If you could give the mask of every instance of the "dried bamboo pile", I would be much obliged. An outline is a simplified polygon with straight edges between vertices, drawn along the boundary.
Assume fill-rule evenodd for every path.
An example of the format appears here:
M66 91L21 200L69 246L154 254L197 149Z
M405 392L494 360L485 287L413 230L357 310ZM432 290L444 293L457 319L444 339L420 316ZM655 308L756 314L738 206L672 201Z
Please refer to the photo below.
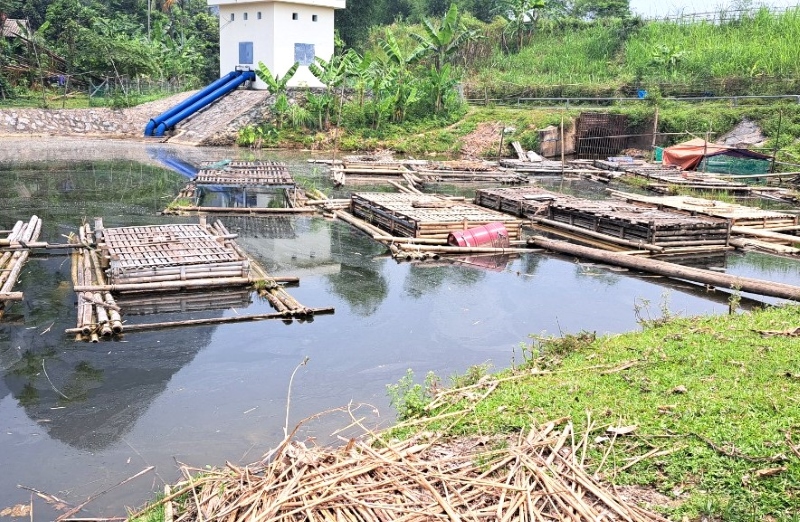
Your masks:
M350 213L394 236L433 239L446 239L450 232L462 230L494 222L503 222L509 234L509 241L519 240L521 233L521 221L497 212L485 209L473 204L459 201L447 200L447 204L443 204L444 199L436 196L401 193L397 194L385 193L354 193L351 197Z
M544 521L579 521L622 520L629 522L666 522L665 518L627 501L586 471L582 463L588 439L574 436L570 423L563 427L550 423L526 434L508 437L475 437L446 442L432 442L416 439L380 446L352 440L346 446L336 449L309 447L297 442L285 443L264 462L241 468L229 463L225 469L184 470L188 477L172 489L172 493L160 502L176 521L216 520L239 521L258 520L266 522L309 520L370 522L444 520Z
M247 162L241 161L230 161L223 165L208 163L204 163L193 181L198 184L228 185L241 186L295 186L295 182L286 164L280 162L262 161Z
M198 196L196 184L194 182L190 182L183 188L179 191L177 197L176 195L176 200L181 199L187 199L196 200L197 196Z
M41 232L42 220L34 214L28 222L17 221L14 226L8 233L7 237L0 239L0 245L3 249L0 253L0 317L6 301L19 301L23 299L23 292L12 292L13 288L16 283L21 271L29 256L29 244L37 241Z
M495 163L479 161L459 160L461 161L431 162L427 165L421 165L413 166L413 173L425 182L495 182L503 184L520 184L529 182L527 175L520 174L512 170L502 169Z

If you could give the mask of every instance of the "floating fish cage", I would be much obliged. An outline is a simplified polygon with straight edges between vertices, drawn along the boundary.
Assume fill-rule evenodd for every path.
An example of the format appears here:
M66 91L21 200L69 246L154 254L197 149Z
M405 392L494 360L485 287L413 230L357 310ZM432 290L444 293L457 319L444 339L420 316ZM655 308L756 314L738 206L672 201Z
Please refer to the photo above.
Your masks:
M648 196L618 192L613 192L615 197L644 206L670 210L681 214L709 216L729 220L733 226L739 226L769 229L796 226L800 218L796 215L777 211L767 210L714 200L687 196Z
M521 221L503 214L469 203L451 200L429 195L378 193L354 193L351 198L350 212L357 217L384 230L391 235L402 237L446 239L450 233L496 222L504 223L510 241L519 240L521 233Z
M214 235L204 226L196 224L110 228L102 230L103 238L100 248L109 265L108 275L110 284L115 285L130 283L180 281L195 279L248 278L250 270L250 262L235 246L222 235Z
M207 162L203 164L194 181L197 185L262 186L290 188L297 186L286 164L280 162L258 161L252 162L232 161L226 162L213 163Z
M550 192L539 188L525 187L480 190L476 192L476 202L483 206L522 216L532 217L538 224L578 232L583 231L612 243L624 243L628 245L640 243L665 248L727 246L730 234L730 225L727 220L705 216L692 216L614 200L589 200Z

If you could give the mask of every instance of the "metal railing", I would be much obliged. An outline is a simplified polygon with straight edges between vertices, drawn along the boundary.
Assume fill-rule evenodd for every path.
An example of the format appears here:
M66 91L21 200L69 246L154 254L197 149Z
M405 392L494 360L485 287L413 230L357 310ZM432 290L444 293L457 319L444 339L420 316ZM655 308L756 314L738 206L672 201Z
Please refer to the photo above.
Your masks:
M648 102L652 100L646 97L518 97L496 98L466 98L467 103L473 105L486 105L490 104L499 105L534 105L546 107L562 107L569 108L571 103L580 107L593 106L607 106L622 102ZM787 94L783 95L748 95L726 96L699 96L677 97L661 97L662 100L689 102L706 102L729 101L735 107L741 100L765 100L788 99L800 104L800 94Z

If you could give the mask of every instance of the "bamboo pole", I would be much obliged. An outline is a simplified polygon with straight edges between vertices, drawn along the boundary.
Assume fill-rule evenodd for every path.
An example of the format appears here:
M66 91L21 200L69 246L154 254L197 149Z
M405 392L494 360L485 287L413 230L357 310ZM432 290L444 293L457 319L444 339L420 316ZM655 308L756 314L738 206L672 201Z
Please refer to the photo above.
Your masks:
M78 292L88 291L95 292L99 291L120 292L147 291L167 289L190 288L203 288L219 286L231 286L251 284L260 279L249 277L230 277L232 278L212 279L203 279L184 281L168 281L149 284L145 283L131 284L82 285L77 286L74 290ZM277 283L285 283L290 284L299 282L299 278L290 276L281 276L277 277L269 277Z
M416 244L439 245L447 245L447 239L412 238L406 237L400 237L381 235L372 236L376 241L392 243L412 243Z
M455 254L475 254L479 253L508 254L531 253L531 250L527 248L507 248L485 247L470 247L448 246L421 245L403 244L399 244L400 249L404 251L434 252L438 253Z
M165 213L175 213L184 211L189 212L227 213L230 214L280 214L315 213L318 209L311 207L284 208L250 207L246 208L212 207L206 207L190 206L188 207L181 207L175 211L165 211Z
M157 329L161 329L188 326L193 326L223 324L240 322L257 321L271 319L288 319L283 313L267 313L265 314L241 315L228 317L196 319L177 321L139 324L127 324L124 329L128 332L143 331ZM335 313L335 309L331 307L326 308L311 308L312 315L326 315ZM80 333L80 329L75 328L65 329L65 334L71 334Z
M548 219L533 216L531 220L536 223L542 223L552 228L563 229L580 234L584 234L591 237L637 249L643 249L658 252L664 251L664 247L644 242L639 242L623 239L587 229Z
M361 230L371 237L377 234L376 230L380 230L381 235L385 234L385 231L381 230L350 214L343 211L335 211L334 215L338 218L352 225Z
M782 243L796 244L800 243L800 236L796 236L788 234L784 234L769 230L761 229L755 229L750 227L732 226L731 228L731 232L741 235L758 237L763 238L781 241Z
M532 243L536 246L550 250L623 267L705 284L727 289L735 289L754 294L800 301L800 287L787 284L725 274L701 269L686 267L667 262L652 259L637 257L575 245L562 241L537 236L532 239Z

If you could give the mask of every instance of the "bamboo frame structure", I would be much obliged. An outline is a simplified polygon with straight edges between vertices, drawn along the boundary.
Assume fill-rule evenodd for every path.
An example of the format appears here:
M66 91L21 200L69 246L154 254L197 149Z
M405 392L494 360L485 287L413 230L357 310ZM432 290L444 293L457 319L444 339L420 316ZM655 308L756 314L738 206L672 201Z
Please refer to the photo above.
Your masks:
M473 204L428 195L376 193L354 193L351 198L350 213L355 216L380 229L384 236L386 231L395 236L434 239L446 239L450 233L496 222L503 222L508 232L508 238L513 241L520 238L522 221L500 213L485 209Z
M42 220L34 214L27 222L17 221L4 239L0 239L0 245L8 248L0 252L0 316L1 318L8 302L21 301L24 297L23 293L12 291L15 285L23 267L28 260L30 248L29 243L37 243L41 232Z
M666 211L644 205L614 201L589 200L552 192L534 187L512 188L486 189L476 191L476 202L480 205L531 219L535 227L567 237L588 239L610 245L615 249L629 249L644 250L656 253L668 253L670 249L702 248L704 255L712 246L722 250L727 249L731 226L727 220L706 216L690 216L672 211Z
M254 285L261 293L266 292L277 313L249 315L246 320L307 318L317 313L332 313L334 309L305 307L295 300L279 283L298 283L295 277L275 278L270 276L234 242L235 238L219 220L209 226L203 218L199 224L161 225L139 227L103 228L102 220L96 219L94 231L88 224L82 225L74 242L75 250L72 255L72 274L74 289L78 296L77 327L65 331L77 334L77 339L96 341L129 331L200 324L222 324L235 321L218 318L132 325L123 325L122 312L132 316L153 313L182 312L246 306L250 301L251 289ZM186 293L187 290L205 290L205 293Z

